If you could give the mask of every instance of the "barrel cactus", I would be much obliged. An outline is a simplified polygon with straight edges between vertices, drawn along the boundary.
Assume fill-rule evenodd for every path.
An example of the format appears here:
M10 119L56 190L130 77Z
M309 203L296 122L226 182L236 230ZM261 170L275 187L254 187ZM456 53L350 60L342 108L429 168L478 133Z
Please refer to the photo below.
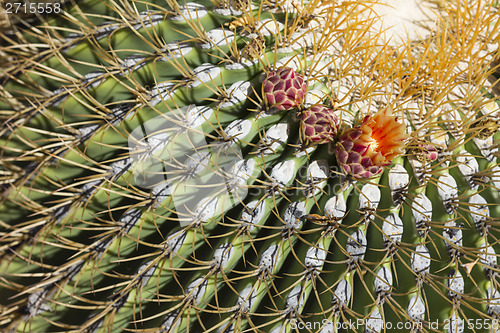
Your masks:
M183 2L152 0L116 1L85 0L58 3L53 13L11 17L2 27L0 109L1 194L0 211L0 324L2 332L223 332L498 332L500 309L499 265L500 168L498 164L499 120L498 82L499 4L495 1L458 1L429 3L441 18L430 36L393 45L368 32L375 18L366 2L206 0Z

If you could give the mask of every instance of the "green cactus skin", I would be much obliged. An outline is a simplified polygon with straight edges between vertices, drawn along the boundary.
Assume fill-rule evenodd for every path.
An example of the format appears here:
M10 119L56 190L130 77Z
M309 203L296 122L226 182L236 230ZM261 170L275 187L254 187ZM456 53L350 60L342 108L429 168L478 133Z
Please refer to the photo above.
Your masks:
M500 330L499 240L500 197L498 72L499 2L435 2L443 21L432 37L393 48L368 35L370 5L359 2L261 2L200 0L196 2L84 0L64 3L61 15L27 17L1 32L0 145L0 326L2 332L274 332L496 332ZM332 109L339 122L338 136L360 123L366 116L388 106L406 127L405 152L374 178L360 180L344 175L335 160L335 141L319 144L304 140L300 127L301 113L318 103ZM281 67L293 68L307 83L307 94L299 107L279 111L265 102L264 77Z

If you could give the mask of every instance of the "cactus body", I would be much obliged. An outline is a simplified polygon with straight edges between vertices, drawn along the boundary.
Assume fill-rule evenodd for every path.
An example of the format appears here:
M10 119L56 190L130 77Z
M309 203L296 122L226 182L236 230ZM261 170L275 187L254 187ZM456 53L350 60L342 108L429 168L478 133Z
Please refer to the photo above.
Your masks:
M392 46L369 34L374 18L365 2L298 1L111 1L86 0L61 3L61 14L23 16L2 32L0 79L0 291L0 331L5 332L377 332L396 330L403 332L498 332L500 307L499 265L500 169L498 162L498 49L500 25L498 3L488 1L433 3L443 22L429 37Z

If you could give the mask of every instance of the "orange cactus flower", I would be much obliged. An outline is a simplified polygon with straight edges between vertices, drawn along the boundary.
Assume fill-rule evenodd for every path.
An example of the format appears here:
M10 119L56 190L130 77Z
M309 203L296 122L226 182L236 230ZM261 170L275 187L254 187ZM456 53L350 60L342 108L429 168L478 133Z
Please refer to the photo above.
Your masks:
M397 121L397 117L393 116L391 106L378 111L373 115L366 116L363 121L359 126L352 128L340 136L335 151L337 162L344 172L356 178L369 178L381 173L384 167L390 165L393 159L403 153L403 149L405 145L405 141L408 137L405 133L405 126Z

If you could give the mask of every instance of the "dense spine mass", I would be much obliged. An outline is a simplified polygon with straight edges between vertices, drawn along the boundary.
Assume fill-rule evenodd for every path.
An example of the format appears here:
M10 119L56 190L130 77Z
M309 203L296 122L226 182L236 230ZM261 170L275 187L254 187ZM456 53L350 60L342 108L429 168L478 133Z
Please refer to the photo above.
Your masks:
M500 330L499 239L500 199L498 69L500 19L497 1L457 1L432 3L442 20L428 38L396 46L383 42L370 29L374 19L366 3L330 1L266 1L220 0L179 3L170 0L112 1L85 0L65 3L61 15L26 17L1 32L0 143L0 325L2 332L373 332L394 331L483 332Z

